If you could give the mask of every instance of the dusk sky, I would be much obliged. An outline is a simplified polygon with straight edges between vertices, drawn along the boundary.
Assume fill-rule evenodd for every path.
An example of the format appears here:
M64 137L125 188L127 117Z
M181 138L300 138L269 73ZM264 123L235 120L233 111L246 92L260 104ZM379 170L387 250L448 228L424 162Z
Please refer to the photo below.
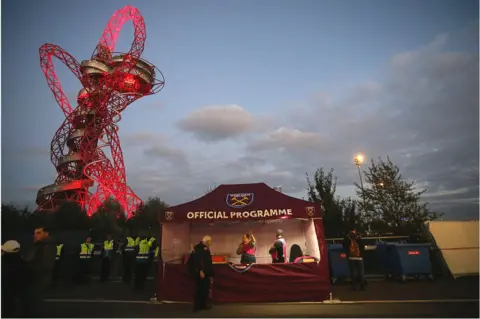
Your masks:
M119 127L129 185L142 199L157 195L172 206L202 195L211 185L262 182L272 186L282 185L284 193L301 198L306 196L305 173L313 174L318 167L334 168L339 180L338 195L356 197L353 183L359 179L353 160L355 152L363 152L368 159L389 156L400 168L405 178L428 190L424 197L433 210L444 212L446 219L477 218L479 206L479 158L478 0L394 0L238 1L107 1L48 1L2 0L2 132L2 201L34 206L37 189L54 182L56 174L49 155L50 141L64 118L49 89L39 64L39 47L45 43L58 44L80 61L89 59L111 15L125 5L133 5L143 13L147 29L147 39L143 57L158 67L166 77L166 86L159 94L136 101L124 111ZM57 60L54 65L64 90L74 106L81 83ZM121 31L116 51L128 51L133 38L133 26L129 21Z

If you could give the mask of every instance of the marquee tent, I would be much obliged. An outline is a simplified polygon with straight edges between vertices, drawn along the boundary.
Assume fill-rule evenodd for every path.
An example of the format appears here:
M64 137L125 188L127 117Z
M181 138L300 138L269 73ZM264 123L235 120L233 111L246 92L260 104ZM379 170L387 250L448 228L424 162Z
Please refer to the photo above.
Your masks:
M215 259L224 261L214 265L215 276L212 290L213 300L217 302L263 302L286 301L317 301L326 299L330 292L330 286L326 244L320 207L312 203L282 194L263 183L249 184L221 185L206 195L190 202L168 208L166 212L158 216L162 227L161 253L158 265L157 299L161 301L193 301L194 284L184 263L194 245L200 241L205 234L213 237L211 251ZM271 258L268 252L274 241L277 229L282 229L288 246L287 257L288 260L291 246L295 244L302 248L303 254L315 257L316 263L299 263L271 264ZM238 265L240 259L235 252L241 240L241 235L253 230L257 243L257 263L252 265Z

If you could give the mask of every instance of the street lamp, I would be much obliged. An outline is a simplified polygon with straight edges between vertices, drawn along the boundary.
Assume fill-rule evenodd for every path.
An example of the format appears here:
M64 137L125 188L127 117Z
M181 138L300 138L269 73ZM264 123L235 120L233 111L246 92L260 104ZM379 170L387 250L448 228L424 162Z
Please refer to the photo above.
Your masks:
M363 154L359 153L357 154L356 154L354 158L354 162L357 167L359 175L361 192L362 196L363 206L364 214L366 214L366 210L365 207L366 207L364 190L362 174L361 173L361 166L363 163L365 158ZM370 222L368 225L368 230L370 233Z
M357 166L360 180L361 189L363 200L364 201L365 201L364 197L364 193L363 180L361 172L361 168L360 168L364 161L364 155L359 153L360 154L355 155L354 161L356 166Z

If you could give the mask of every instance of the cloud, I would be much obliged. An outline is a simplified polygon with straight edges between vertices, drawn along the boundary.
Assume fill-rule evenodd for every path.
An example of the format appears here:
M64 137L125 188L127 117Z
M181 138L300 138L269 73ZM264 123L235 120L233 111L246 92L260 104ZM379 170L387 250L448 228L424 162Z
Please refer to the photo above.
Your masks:
M156 133L146 132L139 132L134 134L133 134L123 137L121 141L123 145L132 147L137 146L137 147L151 144L162 143L166 141L168 139L164 136Z
M251 143L248 149L254 153L264 149L263 156L268 157L273 166L290 171L295 175L310 172L319 167L334 168L340 183L339 193L344 196L353 195L353 188L347 187L359 178L352 160L355 152L364 152L368 157L389 156L400 168L405 178L421 183L428 182L428 190L424 199L430 202L432 209L443 209L452 216L478 214L478 205L473 205L473 200L478 198L479 111L478 106L478 54L448 50L450 36L442 33L420 49L396 54L390 59L384 72L378 77L383 80L366 80L353 87L340 89L341 94L335 95L325 92L316 93L302 105L286 112L288 116L281 121L285 127ZM288 129L290 123L295 123L296 129Z
M128 136L121 136L122 144L134 148L127 167L128 182L134 191L143 198L159 196L170 204L178 204L202 195L212 184L265 182L271 186L281 185L285 193L300 197L305 196L305 172L312 174L318 167L334 168L338 179L337 193L341 196L355 196L354 182L358 180L358 172L353 162L355 152L364 152L368 159L389 156L407 180L414 181L418 189L427 188L424 198L433 210L446 212L449 218L463 218L478 215L479 166L478 54L463 49L471 46L472 37L441 34L419 48L394 54L380 63L376 78L362 78L355 83L329 91L321 87L314 92L287 105L283 100L269 114L255 115L238 105L207 106L191 113L177 123L177 127L189 135L181 134L167 138L151 132L142 132ZM20 198L18 183L8 196ZM468 30L478 38L478 28Z
M355 196L354 182L358 180L358 172L353 162L355 152L364 152L367 157L389 156L407 180L415 181L418 189L427 188L424 198L433 210L447 212L447 218L470 218L478 212L478 55L446 49L452 37L443 33L418 49L393 55L377 78L362 80L355 85L337 89L338 94L324 91L316 92L288 108L279 110L277 114L286 114L283 118L279 115L261 130L256 130L258 123L252 115L239 106L216 106L203 108L190 114L178 124L183 131L190 132L199 140L211 142L237 137L248 132L246 145L235 139L227 145L211 143L203 147L201 154L195 153L196 147L182 143L183 151L162 146L152 146L144 152L149 161L155 158L170 164L168 169L146 165L134 178L134 183L139 185L139 193L159 195L171 204L177 204L202 195L211 184L265 182L272 186L282 185L284 192L300 197L306 196L305 172L312 174L318 167L334 168L338 179L337 193L341 196ZM187 162L191 170L183 169Z
M276 150L280 152L287 151L310 150L319 146L320 144L321 138L319 134L310 132L306 132L296 129L284 127L280 127L268 133L258 140L249 145L250 150L261 152L261 151Z
M200 140L208 142L213 142L236 137L250 130L254 124L254 119L253 115L238 105L224 105L220 106L208 106L195 111L186 116L185 118L179 121L178 126L183 131L192 133Z
M150 147L144 150L144 155L150 159L159 159L164 160L168 162L172 165L180 166L183 168L188 168L189 165L186 154L180 149L172 148L168 146L160 144L155 145Z

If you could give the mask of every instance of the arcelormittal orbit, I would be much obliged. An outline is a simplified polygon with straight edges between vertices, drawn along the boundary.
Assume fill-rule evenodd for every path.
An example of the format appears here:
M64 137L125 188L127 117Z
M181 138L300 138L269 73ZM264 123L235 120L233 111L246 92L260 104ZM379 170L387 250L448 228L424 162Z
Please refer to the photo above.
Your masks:
M113 14L98 43L90 59L79 63L58 45L46 44L40 48L40 60L42 69L55 99L65 115L65 120L55 134L51 143L51 160L57 171L57 178L53 184L42 188L38 191L36 201L41 211L53 211L65 200L77 201L91 216L105 199L112 196L116 199L130 217L132 213L142 201L127 185L122 151L117 133L122 111L130 104L141 97L159 92L164 87L164 79L162 74L155 66L141 58L146 38L145 22L139 11L135 7L127 6ZM72 108L56 75L52 59L54 56L67 66L79 80L83 87L78 94L76 107ZM126 53L114 53L116 40L123 25L130 20L134 25L134 36L130 50ZM110 153L110 158L105 155Z

